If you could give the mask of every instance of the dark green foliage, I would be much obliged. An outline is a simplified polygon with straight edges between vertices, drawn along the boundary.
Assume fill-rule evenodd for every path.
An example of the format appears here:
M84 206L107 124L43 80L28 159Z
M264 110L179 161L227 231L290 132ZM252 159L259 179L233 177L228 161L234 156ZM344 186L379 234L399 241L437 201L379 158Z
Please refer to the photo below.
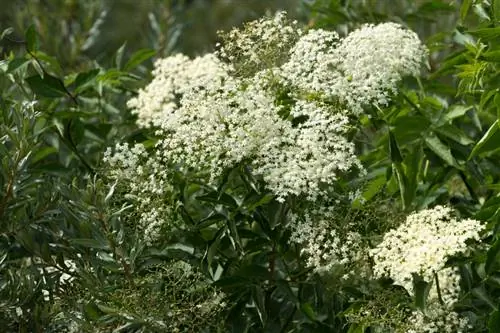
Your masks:
M5 13L20 9L12 18L0 17L16 28L2 31L0 71L0 326L7 332L62 332L74 324L88 332L168 332L172 321L184 332L385 332L407 318L409 309L425 309L431 283L414 276L415 295L411 295L388 280L342 279L343 271L321 276L306 265L299 246L290 242L289 212L305 212L309 205L299 197L279 202L243 162L225 174L218 187L208 186L195 175L172 169L173 187L167 201L174 203L172 229L153 245L145 242L136 223L139 218L125 195L127 189L109 181L102 160L104 151L118 142L145 142L148 147L154 147L155 133L137 127L125 104L147 80L152 60L179 49L197 54L213 43L179 35L192 29L190 15L208 8L208 2L146 2L125 32L126 38L111 39L113 21L122 17L111 15L118 2L86 1L56 1L49 4L34 1L22 10L12 3ZM342 34L366 22L400 21L419 33L432 54L423 77L407 79L389 106L367 111L354 135L358 154L368 173L364 179L348 175L340 181L328 204L335 207L339 226L356 220L363 241L373 248L385 232L399 224L409 212L441 204L454 206L463 217L472 217L488 223L482 246L474 247L468 256L453 258L448 264L460 269L462 293L455 310L469 318L475 332L498 332L500 328L500 197L500 143L499 119L500 113L500 1L381 1L350 1L320 0L305 3L310 26L336 29ZM222 291L225 304L209 315L198 310ZM210 13L211 20L237 10L222 5ZM353 188L361 187L361 195L354 201L342 199ZM31 11L52 10L29 24ZM290 106L287 90L275 103ZM186 272L184 264L189 263L194 270ZM370 310L371 315L364 316L362 310ZM121 5L133 7L128 0Z

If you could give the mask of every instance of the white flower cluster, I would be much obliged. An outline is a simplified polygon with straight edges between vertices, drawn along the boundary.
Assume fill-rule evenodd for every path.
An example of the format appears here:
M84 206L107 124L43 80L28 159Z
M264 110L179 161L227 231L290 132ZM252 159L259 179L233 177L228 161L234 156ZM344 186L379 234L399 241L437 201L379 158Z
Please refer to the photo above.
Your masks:
M342 114L331 114L326 106L314 102L298 101L291 109L290 115L295 118L304 116L306 120L295 127L291 126L290 122L283 121L282 134L262 145L257 158L253 162L256 174L262 175L269 188L282 199L290 194L297 195L305 194L308 200L313 200L324 193L319 184L331 184L337 180L337 175L341 172L345 172L354 168L362 170L362 166L354 154L354 144L348 141L346 137L348 126L348 118Z
M396 92L397 83L405 76L418 74L422 63L427 54L426 50L415 33L406 29L395 23L386 23L377 25L366 25L351 33L345 38L340 41L337 34L321 30L312 30L300 39L291 51L290 61L283 65L283 76L286 81L296 86L305 93L317 93L323 98L336 101L348 108L354 114L360 114L365 106L370 104L381 105L386 105L390 94Z
M425 281L432 282L435 274L443 269L448 259L452 256L466 253L468 249L467 240L480 240L479 232L485 228L479 221L470 219L458 220L452 216L453 209L442 206L437 206L432 209L428 209L409 215L404 223L396 229L385 234L382 242L375 248L370 251L375 263L374 272L376 276L388 276L393 279L394 283L402 286L411 292L412 274L416 274L422 277Z
M412 333L465 332L469 324L467 319L453 311L453 306L457 302L460 291L459 281L460 277L456 269L445 267L447 260L454 255L467 253L469 249L467 242L471 240L480 241L480 233L485 227L478 221L470 219L459 220L453 217L453 209L441 205L436 207L411 214L401 226L385 234L382 243L370 251L375 263L374 270L375 276L388 276L392 278L395 284L403 286L409 293L413 295L412 274L416 274L420 276L427 282L432 284L427 300L426 312L413 311L410 320L412 328L406 332Z
M298 40L303 33L294 23L289 23L283 11L272 18L263 19L247 24L243 30L233 30L225 36L224 43L215 55L210 54L190 60L180 54L156 62L153 81L128 104L138 116L138 125L148 127L153 125L160 137L156 161L166 168L168 164L203 173L214 183L225 169L244 161L249 165L254 173L262 177L270 190L281 200L290 195L305 195L310 201L323 194L322 185L332 184L341 173L354 169L363 170L354 152L354 144L347 139L349 129L348 118L361 104L381 102L387 89L394 89L395 84L403 75L416 73L424 52L416 35L394 24L365 27L340 42L336 34L316 29ZM328 98L312 98L298 90L310 90L336 96L342 103L331 103ZM284 103L279 91L288 91L286 96L291 99ZM240 75L243 64L249 65L244 75ZM401 49L395 53L390 43L394 43ZM332 59L344 60L333 65ZM361 69L356 67L367 64L371 66ZM367 32L375 34L370 38L366 37Z
M228 76L227 71L228 67L223 65L213 54L209 54L192 59L182 54L178 54L167 58L157 60L155 64L155 68L152 73L154 80L144 89L139 91L139 96L128 101L127 105L131 108L133 113L138 115L137 124L142 127L158 126L162 119L170 115L173 115L177 108L181 96L196 89L206 89L211 85L224 79Z
M409 328L404 333L463 333L468 331L471 327L468 319L455 312L440 306L431 306L425 313L418 311L413 311L412 315L408 319L408 323L411 323Z
M135 211L138 216L138 225L143 231L144 238L148 243L152 243L159 237L162 227L169 224L173 225L173 220L172 207L165 200L165 196L171 192L171 186L170 175L164 164L157 154L150 156L145 147L141 144L137 144L131 147L127 144L123 144L117 143L113 149L109 149L104 153L103 161L107 166L107 176L126 191L125 198L133 202Z
M281 133L283 125L274 106L271 96L251 86L242 91L229 76L226 81L217 88L203 91L197 90L185 95L181 102L181 106L174 115L163 117L159 133L163 138L157 147L166 161L197 170L208 170L212 180L221 174L224 169L232 166L246 158L254 156L259 147Z
M250 75L263 69L277 66L286 61L288 51L295 43L303 32L297 25L296 21L291 22L287 19L286 12L279 12L272 18L262 18L258 20L247 23L243 29L234 29L227 33L219 32L224 42L221 44L217 44L218 48L216 55L221 59L233 65L236 73L245 76Z
M340 227L337 223L335 213L333 209L324 207L307 212L301 217L295 214L290 214L290 227L292 232L289 242L301 245L300 254L306 258L306 266L312 268L318 273L334 273L337 268L342 274L342 278L349 278L353 274L357 273L349 266L364 259L365 255L360 234L356 232L349 230L349 226Z

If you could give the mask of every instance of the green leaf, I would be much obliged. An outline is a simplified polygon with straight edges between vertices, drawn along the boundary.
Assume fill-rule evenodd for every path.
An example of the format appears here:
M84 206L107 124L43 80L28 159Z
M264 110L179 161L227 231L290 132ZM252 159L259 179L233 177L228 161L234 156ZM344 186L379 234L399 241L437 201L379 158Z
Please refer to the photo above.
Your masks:
M393 163L392 165L396 176L397 182L400 192L402 202L403 210L405 210L409 208L409 203L406 202L406 198L408 197L407 192L408 185L408 181L405 174L403 166L401 163Z
M79 73L74 81L75 93L78 94L84 91L95 79L101 70L97 69L92 69L92 70L85 72Z
M467 292L471 290L473 285L473 279L471 271L470 265L460 265L459 268L461 278L464 288Z
M83 122L78 118L73 118L75 119L71 119L69 125L68 123L69 129L69 133L71 137L72 142L76 145L78 145L82 140L84 136L85 130L85 126Z
M361 324L355 323L354 323L350 325L348 330L347 333L364 333L365 331L365 326Z
M11 73L17 70L18 69L25 67L30 61L30 60L23 58L14 58L8 63L7 72L7 73Z
M475 14L481 18L486 21L491 21L489 14L482 5L481 3L476 3L474 6L474 10Z
M315 321L317 320L317 316L313 308L310 303L302 303L300 306L301 311L307 316L310 320Z
M500 239L497 239L495 242L488 251L486 260L485 265L485 269L486 273L490 274L492 273L495 266L493 265L497 262L498 256L500 252Z
M156 51L151 49L143 49L134 53L124 67L124 71L129 71L148 59L152 57L156 54Z
M14 30L12 27L10 27L2 31L2 33L0 35L0 40L4 39L5 37L6 36L11 34Z
M467 111L471 110L474 106L455 105L450 108L444 115L443 119L445 122L449 122L456 118L462 117Z
M105 242L96 240L97 239L85 239L81 238L79 239L70 239L70 243L76 245L78 245L90 248L98 249L102 249L106 250L110 248L109 247Z
M99 319L101 316L101 312L98 307L95 303L87 303L84 307L84 313L87 318L94 321Z
M376 194L380 192L380 190L386 185L387 179L386 181L386 176L383 174L371 180L365 188L365 191L363 192L362 197L367 201L368 201L373 198Z
M230 218L227 222L230 231L229 235L235 249L239 249L240 251L244 251L243 248L241 240L236 223L236 222L234 218Z
M298 303L299 299L288 283L290 283L291 282L283 279L277 279L276 282L277 290L282 291L280 292L287 296L290 301L294 303Z
M472 159L475 156L494 151L500 148L500 139L499 122L497 119L490 127L488 130L480 140L474 147L468 158L468 160Z
M496 27L494 28L484 28L473 30L467 31L472 35L478 37L485 41L487 41L495 39L500 37L500 27Z
M487 278L486 283L491 286L492 286L497 289L500 288L500 276L496 275L492 275Z
M493 14L493 18L496 25L500 24L500 0L492 0L491 9L492 7Z
M488 51L482 54L481 53L480 59L483 59L490 62L500 62L500 52L499 50L496 50L492 51Z
M57 153L59 151L54 147L47 146L49 147L45 147L38 150L36 152L33 156L32 163L34 164L44 159L49 155Z
M500 332L500 312L498 311L494 311L494 312L490 314L490 317L488 321L488 327L489 333L495 333Z
M252 291L252 297L256 306L256 307L262 326L265 326L267 322L267 314L265 304L265 296L264 292L261 287L257 286L255 286Z
M171 257L186 258L191 256L194 254L195 250L192 246L185 244L180 243L176 243L168 246L164 249L169 256Z
M217 204L221 204L230 207L236 207L238 206L236 201L233 197L226 193L217 194L217 192L213 191L204 195L198 196L196 198L201 201L214 203Z
M30 52L32 52L37 51L39 47L39 43L37 33L35 29L35 28L34 24L30 25L26 31L25 35L26 45L26 49Z
M427 146L431 150L448 164L458 169L463 169L458 164L452 154L450 148L443 143L436 135L430 135L426 136L424 140Z
M424 280L419 276L417 274L413 274L413 286L415 298L415 306L421 310L425 310L426 306L426 303L429 292L431 288L431 283L429 283Z
M41 78L43 79L45 75L45 71L44 70L41 66L39 62L34 59L31 59L30 63Z
M55 57L50 56L45 53L40 51L35 51L37 52L33 52L34 56L40 61L42 61L49 65L51 70L55 73L60 76L63 76L63 71L59 62ZM38 64L38 62L36 62L33 58L33 65Z
M389 149L392 162L397 163L401 163L403 160L402 156L400 152L399 148L393 133L391 132L393 131L389 131Z
M217 233L216 237L208 247L205 255L207 260L208 265L211 266L212 264L213 259L217 253L218 252L220 243L223 236L226 230L225 228L221 228Z
M246 198L243 204L249 212L252 212L259 207L260 207L272 201L275 197L276 196L271 193L267 193L263 195L259 194L254 194L252 195L248 198Z
M422 136L428 129L431 124L432 123L423 116L415 115L408 115L404 116L400 116L394 121L392 131L396 139L399 144L403 144L411 142L416 140L420 140Z
M117 309L106 305L100 304L96 304L97 308L104 313L111 314L117 314L121 312Z
M490 296L486 290L483 285L480 286L473 289L472 290L472 294L485 303L493 310L498 310L496 303Z
M460 18L462 22L464 21L473 2L473 0L464 0L460 9Z
M33 92L39 96L56 98L57 97L62 97L66 95L66 92L64 88L63 83L59 79L48 74L45 74L43 78L40 75L36 75L26 78L26 80L30 87Z
M98 81L101 82L113 85L113 84L117 84L125 78L128 74L127 72L116 70L118 69L111 69L100 75L98 77Z
M435 129L435 132L447 137L462 145L469 145L474 143L474 141L461 130L453 125L447 124Z
M208 216L204 218L197 222L196 227L197 229L201 229L206 228L221 221L225 221L227 217L226 215L218 213L214 211L212 211Z
M117 51L115 57L115 65L117 69L121 69L122 61L124 52L127 42L124 42Z
M497 119L500 119L500 94L496 94L494 98L494 104L497 110ZM499 125L500 127L500 124Z
M423 157L423 152L422 145L418 145L418 146L414 148L405 160L404 165L405 163L406 187L405 192L403 197L405 203L405 207L410 207L414 201L415 196L417 192L419 179L419 175L422 169Z
M492 89L494 90L489 90L484 92L481 96L480 100L479 111L486 111L488 105L490 101L491 100L492 100L494 96L500 92L500 90L498 89Z
M243 277L239 276L231 276L227 277L223 277L220 279L216 281L212 284L218 287L229 288L248 287L249 281L249 280Z
M467 58L465 49L452 54L442 61L440 68L432 74L431 73L430 79L434 79L443 75L446 73L455 72L457 66L466 63L468 58ZM457 35L455 39L459 38L460 39L462 35L456 30ZM460 45L466 42L465 41L461 41ZM462 38L463 39L466 37Z

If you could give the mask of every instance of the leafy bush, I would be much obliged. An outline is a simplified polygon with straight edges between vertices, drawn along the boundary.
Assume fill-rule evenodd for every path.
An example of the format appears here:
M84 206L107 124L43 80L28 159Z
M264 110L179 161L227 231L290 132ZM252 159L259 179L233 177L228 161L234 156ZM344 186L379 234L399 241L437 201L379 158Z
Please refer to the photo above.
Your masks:
M130 52L122 46L109 67L87 58L52 56L42 51L43 34L32 25L21 40L8 29L1 34L8 46L0 63L0 240L0 321L7 331L41 332L498 332L499 269L498 128L498 52L500 1L464 1L459 5L437 1L395 1L389 10L384 2L319 1L305 3L311 19L307 28L281 11L220 34L214 52L191 58L181 54L165 56L161 47ZM157 55L150 78L144 63ZM80 22L81 31L89 29L93 20Z

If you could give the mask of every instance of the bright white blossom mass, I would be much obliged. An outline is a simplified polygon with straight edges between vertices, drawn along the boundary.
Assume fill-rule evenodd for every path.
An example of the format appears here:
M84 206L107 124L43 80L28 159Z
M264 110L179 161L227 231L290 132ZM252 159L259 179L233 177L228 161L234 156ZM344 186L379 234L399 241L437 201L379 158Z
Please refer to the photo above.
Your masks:
M162 119L172 114L177 110L180 97L187 93L197 89L206 89L211 85L222 80L228 76L227 70L213 54L209 54L193 59L189 59L186 55L178 54L167 58L157 60L155 67L152 73L154 80L148 85L146 89L140 91L139 96L128 101L128 105L138 117L137 124L142 127L159 126Z
M334 207L321 207L316 209L312 209L301 216L294 214L290 215L290 224L291 231L290 242L301 246L300 254L305 258L307 267L311 268L316 272L321 274L326 273L331 274L337 271L341 273L343 278L347 278L353 275L360 273L353 269L353 264L361 261L366 258L364 249L360 234L350 230L351 225L347 225L343 226L339 225L338 217L335 211Z
M303 93L315 93L324 99L335 101L346 107L352 113L358 115L362 112L364 107L370 104L379 105L386 105L391 94L396 92L397 84L404 76L417 75L427 54L427 50L421 43L417 35L395 23L384 23L377 25L366 25L351 33L345 39L340 39L336 33L322 30L311 30L298 41L291 51L290 60L282 66L282 75L286 82L296 87Z
M204 174L214 184L224 171L241 163L249 165L253 174L260 176L280 201L291 195L314 200L325 193L325 185L331 185L345 172L362 167L355 154L354 144L347 137L352 128L348 116L359 114L365 105L385 103L403 76L417 74L426 52L416 34L396 24L384 24L377 26L365 26L340 40L336 34L320 30L312 30L307 33L297 27L297 23L288 21L283 11L274 17L248 23L243 30L235 29L223 36L223 42L216 53L190 59L182 55L176 55L156 61L153 81L127 104L137 116L139 126L155 128L160 139L156 148L162 163Z
M375 262L374 271L377 276L389 276L398 284L411 291L412 279L412 274L417 274L427 281L432 282L435 274L445 267L447 260L454 255L467 253L469 247L466 242L470 240L480 241L479 233L485 227L478 221L470 219L459 220L453 217L451 208L440 206L436 207L411 214L401 226L385 234L383 240L371 253Z
M453 311L453 305L457 302L460 290L459 282L460 278L456 269L445 267L447 261L450 257L460 254L466 254L469 250L468 241L480 241L480 232L485 228L479 221L468 219L459 220L453 216L453 209L442 206L437 206L433 208L410 214L404 223L396 229L385 234L383 240L371 253L375 263L374 272L377 277L387 276L394 280L394 284L403 286L410 294L414 294L412 278L414 274L418 275L427 282L432 284L427 301L428 304L425 313L415 310L412 315L411 323L413 328L406 332L415 333L450 332L465 332L468 326L468 321Z

